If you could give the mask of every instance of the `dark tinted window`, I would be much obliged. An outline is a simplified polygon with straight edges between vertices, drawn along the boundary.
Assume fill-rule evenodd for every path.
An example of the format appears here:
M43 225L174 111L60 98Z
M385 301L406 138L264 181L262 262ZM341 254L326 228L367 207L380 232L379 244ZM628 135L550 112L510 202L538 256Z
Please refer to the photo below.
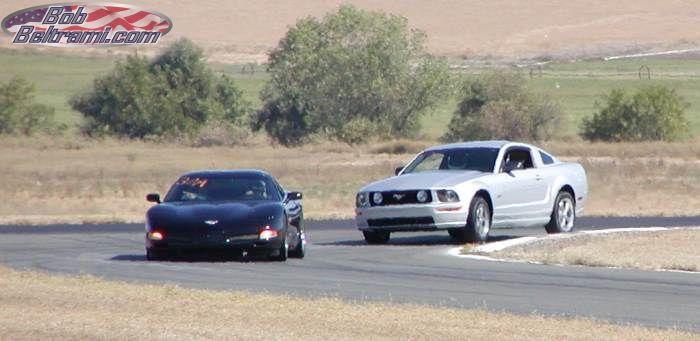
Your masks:
M451 149L424 152L410 164L406 168L403 174L425 171L444 170L473 170L485 172L492 172L498 155L499 149L495 148L455 148Z
M543 164L548 165L554 163L554 161L552 157L548 154L541 151L539 152L543 162Z
M266 200L281 201L279 190L273 181L265 176L255 175L205 175L203 176L183 176L173 185L165 198L164 202L181 201L233 201Z
M503 161L501 165L501 172L503 172L506 164L511 163L520 165L516 169L525 169L534 167L529 149L519 148L514 148L507 151L504 157Z

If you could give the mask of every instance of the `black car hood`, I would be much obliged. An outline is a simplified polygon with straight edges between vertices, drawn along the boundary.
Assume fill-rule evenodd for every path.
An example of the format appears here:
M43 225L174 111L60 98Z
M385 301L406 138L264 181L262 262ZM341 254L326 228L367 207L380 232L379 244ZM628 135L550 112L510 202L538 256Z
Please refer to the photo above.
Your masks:
M149 209L146 216L150 229L159 229L173 233L182 233L200 231L204 229L208 231L222 231L229 235L250 234L256 233L260 227L267 225L277 229L281 229L284 216L284 208L281 202L263 201L241 201L237 202L167 202L156 205Z

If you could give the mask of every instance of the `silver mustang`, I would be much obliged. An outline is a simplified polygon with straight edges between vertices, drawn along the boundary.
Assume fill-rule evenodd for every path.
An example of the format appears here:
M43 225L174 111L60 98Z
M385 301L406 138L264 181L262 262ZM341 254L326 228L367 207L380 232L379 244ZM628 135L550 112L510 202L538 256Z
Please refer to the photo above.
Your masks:
M576 215L582 211L586 202L588 189L585 171L580 164L563 162L541 149L531 145L506 141L478 141L444 145L429 148L420 153L404 167L396 168L396 176L368 184L356 194L356 222L368 244L382 244L389 240L391 232L447 230L454 239L467 242L485 242L492 227L506 227L545 226L547 233L571 232L574 227Z

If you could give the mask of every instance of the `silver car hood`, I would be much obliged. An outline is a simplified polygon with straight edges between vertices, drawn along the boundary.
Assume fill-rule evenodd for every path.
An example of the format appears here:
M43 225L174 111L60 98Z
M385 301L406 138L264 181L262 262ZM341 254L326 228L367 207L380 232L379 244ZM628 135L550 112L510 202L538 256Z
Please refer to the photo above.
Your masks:
M451 188L459 184L485 176L490 175L490 173L475 171L443 171L430 171L401 175L374 182L362 188L361 191L380 191L403 190L427 189L446 188Z

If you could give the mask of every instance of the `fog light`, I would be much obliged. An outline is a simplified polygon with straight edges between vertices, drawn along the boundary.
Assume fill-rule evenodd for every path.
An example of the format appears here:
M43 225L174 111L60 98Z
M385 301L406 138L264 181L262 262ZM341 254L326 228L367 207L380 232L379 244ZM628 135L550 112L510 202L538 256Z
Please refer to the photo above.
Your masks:
M159 241L164 239L165 235L164 233L157 231L152 231L151 233L150 231L147 235L150 240L157 240Z
M259 239L262 240L269 240L278 236L278 232L270 227L271 226L265 226L258 231Z
M372 199L375 205L379 205L381 204L383 200L383 196L381 192L376 192L372 194Z
M428 195L426 191L422 190L420 191L418 191L416 195L416 198L418 202L423 203L427 201L428 199Z

